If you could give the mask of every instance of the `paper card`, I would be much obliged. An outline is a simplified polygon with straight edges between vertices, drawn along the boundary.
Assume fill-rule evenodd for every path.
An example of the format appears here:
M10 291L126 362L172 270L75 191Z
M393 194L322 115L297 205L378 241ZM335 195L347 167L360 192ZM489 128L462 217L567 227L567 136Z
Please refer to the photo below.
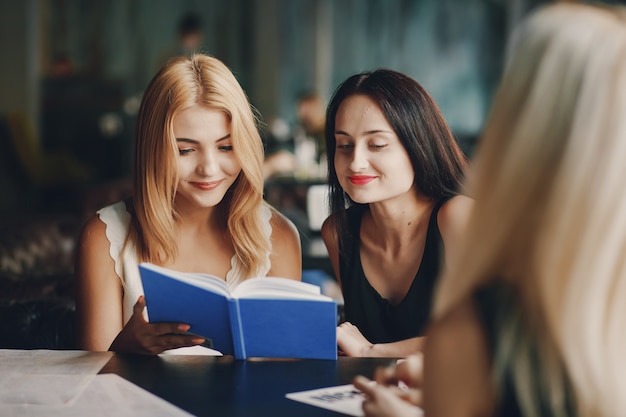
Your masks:
M317 389L286 394L286 397L293 400L353 416L363 416L362 405L364 395L351 384L337 386Z
M346 414L351 416L362 417L364 414L362 408L362 404L364 400L364 394L357 389L351 384L343 385L285 394L287 398L304 403L326 409ZM421 413L422 409L416 408Z

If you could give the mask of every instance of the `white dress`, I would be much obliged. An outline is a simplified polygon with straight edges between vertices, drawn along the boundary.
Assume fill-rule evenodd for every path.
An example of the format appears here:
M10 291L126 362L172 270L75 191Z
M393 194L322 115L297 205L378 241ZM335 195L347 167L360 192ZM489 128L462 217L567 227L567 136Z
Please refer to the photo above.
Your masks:
M124 289L123 296L123 315L124 325L129 320L133 313L133 307L139 296L144 294L139 272L138 261L134 245L129 244L124 248L124 243L128 234L130 222L130 215L123 200L101 209L97 212L101 221L106 224L106 236L110 243L110 256L115 262L115 271L121 282ZM232 291L244 278L242 265L234 255L231 259L231 268L226 276L226 283ZM268 240L272 232L270 222L272 214L270 208L263 203L260 210L264 233ZM258 276L266 276L270 268L270 250L266 255L264 264L258 272Z

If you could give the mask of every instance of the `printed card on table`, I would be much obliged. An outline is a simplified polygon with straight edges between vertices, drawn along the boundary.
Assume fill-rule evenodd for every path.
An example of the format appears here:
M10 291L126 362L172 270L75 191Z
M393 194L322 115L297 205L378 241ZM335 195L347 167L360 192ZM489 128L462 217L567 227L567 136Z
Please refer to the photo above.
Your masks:
M362 405L364 395L351 384L344 385L317 389L286 394L286 397L293 400L353 416L363 416Z
M287 398L300 402L352 416L361 417L363 416L362 404L364 400L364 394L351 384L323 388L286 394ZM418 408L418 411L422 412L422 410Z

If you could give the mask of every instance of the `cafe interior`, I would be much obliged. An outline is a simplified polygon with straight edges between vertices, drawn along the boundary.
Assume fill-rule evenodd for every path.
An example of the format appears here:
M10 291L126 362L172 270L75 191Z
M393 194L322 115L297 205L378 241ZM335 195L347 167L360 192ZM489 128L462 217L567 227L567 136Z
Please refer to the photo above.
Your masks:
M303 269L313 280L333 276L318 230L328 210L324 190L326 168L314 128L304 129L303 118L315 117L315 107L302 116L297 107L302 96L313 93L318 96L318 131L323 128L325 103L341 80L356 72L385 67L405 72L423 84L440 106L463 150L471 155L502 65L503 50L509 28L537 2L431 1L236 0L228 2L208 0L184 1L154 0L86 2L75 0L29 0L22 2L0 2L2 66L0 105L0 208L2 229L0 247L1 306L14 321L1 324L14 330L0 332L11 347L71 346L71 329L61 325L72 312L72 252L79 224L101 207L129 196L135 121L143 90L160 65L181 49L181 30L195 31L194 49L217 57L230 67L259 114L259 126L269 160L275 149L289 147L291 160L276 159L266 175L266 199L290 218L300 231L303 250ZM26 322L24 317L38 318Z
M1 0L0 5L0 287L0 349L74 349L73 253L81 223L99 208L132 195L130 181L136 117L144 89L161 64L184 49L182 31L194 32L196 42L191 48L219 58L233 71L259 115L259 126L268 161L276 149L288 146L290 159L276 160L266 175L265 198L295 223L301 235L304 277L314 280L335 280L320 234L321 223L327 214L325 155L316 132L308 129L298 106L303 95L315 93L324 105L340 82L353 73L380 68L396 69L419 81L437 101L462 150L470 157L478 141L505 60L505 46L512 29L531 9L550 0L111 0L95 1L73 0ZM260 378L267 364L236 364L235 376L197 361L196 372L215 373L224 378ZM317 373L319 385L327 383L326 372L347 381L354 372L331 365L318 367L300 363L301 373ZM226 390L216 382L205 382L205 387L189 388L173 368L164 371L181 384L173 401L184 405L184 389ZM140 372L139 367L154 365L143 358L138 362L119 362L109 366L117 374ZM264 406L253 392L245 391L241 404ZM194 404L187 411L200 415L207 411ZM338 289L329 286L329 294L340 300ZM292 372L283 362L278 372ZM361 372L369 372L377 362Z

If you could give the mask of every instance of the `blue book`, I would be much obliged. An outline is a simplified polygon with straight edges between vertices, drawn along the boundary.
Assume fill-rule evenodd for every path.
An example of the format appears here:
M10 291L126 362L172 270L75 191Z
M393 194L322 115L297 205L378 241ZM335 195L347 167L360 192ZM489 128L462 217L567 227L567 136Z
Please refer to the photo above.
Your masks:
M287 358L337 359L336 329L337 319L337 305L335 300L320 293L319 286L284 278L274 277L251 278L243 281L231 292L223 279L206 274L178 272L149 263L141 263L139 267L147 306L147 312L150 322L179 322L190 324L189 333L201 336L209 341L208 346L226 355L233 355L238 360L252 357Z

